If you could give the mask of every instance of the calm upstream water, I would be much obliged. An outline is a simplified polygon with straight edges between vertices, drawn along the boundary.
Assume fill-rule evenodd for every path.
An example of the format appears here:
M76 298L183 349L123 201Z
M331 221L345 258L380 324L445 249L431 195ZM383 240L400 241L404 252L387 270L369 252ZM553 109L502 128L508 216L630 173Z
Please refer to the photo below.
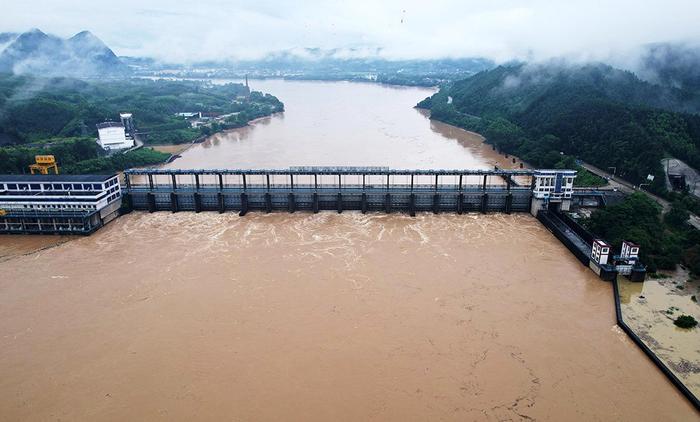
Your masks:
M0 420L302 420L306 421L517 420L694 420L699 415L615 324L611 286L597 279L530 215L418 215L342 213L297 214L164 213L125 215L88 238L0 236ZM285 167L292 165L369 165L401 168L506 166L510 161L493 153L476 135L430 121L412 106L431 90L348 83L253 81L252 88L273 93L285 102L287 111L250 127L221 134L184 152L170 168Z

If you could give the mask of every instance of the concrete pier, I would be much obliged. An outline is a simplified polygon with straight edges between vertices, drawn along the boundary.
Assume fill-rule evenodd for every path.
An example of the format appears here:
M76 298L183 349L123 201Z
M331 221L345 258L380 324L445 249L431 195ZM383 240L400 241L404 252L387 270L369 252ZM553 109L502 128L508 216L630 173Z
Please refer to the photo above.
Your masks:
M268 213L272 212L272 197L271 193L267 192L264 194L265 202L265 211Z
M224 213L226 210L225 197L223 193L220 192L217 194L219 214L220 213Z
M151 193L147 193L147 208L150 213L155 212L156 210L155 194Z
M170 196L171 204L171 208L173 213L175 213L179 211L179 206L177 198L177 194L175 192L171 192Z
M294 213L296 210L295 197L293 193L289 193L288 198L288 210L290 213Z
M201 194L197 192L195 192L194 195L194 200L195 212L198 213L202 211L202 201Z
M247 193L244 192L240 194L240 202L241 204L240 209L239 216L244 216L248 211L248 197Z

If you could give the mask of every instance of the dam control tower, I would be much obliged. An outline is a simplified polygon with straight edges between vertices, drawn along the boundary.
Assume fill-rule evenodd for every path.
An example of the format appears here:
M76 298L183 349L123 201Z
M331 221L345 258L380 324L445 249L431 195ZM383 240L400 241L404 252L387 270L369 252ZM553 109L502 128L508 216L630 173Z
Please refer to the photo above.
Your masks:
M538 211L551 209L553 208L559 211L567 211L570 209L573 193L573 185L576 174L576 170L555 170L535 170L532 179L532 189L531 214L537 216Z

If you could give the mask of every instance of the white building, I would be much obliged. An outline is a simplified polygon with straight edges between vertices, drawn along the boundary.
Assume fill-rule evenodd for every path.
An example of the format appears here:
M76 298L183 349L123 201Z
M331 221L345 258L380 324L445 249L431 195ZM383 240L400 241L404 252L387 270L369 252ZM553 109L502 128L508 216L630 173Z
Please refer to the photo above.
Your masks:
M532 199L531 213L537 216L537 212L546 208L552 204L556 204L561 211L568 211L570 207L571 201L573 194L573 186L576 175L576 171L572 170L535 170L533 177L533 181L532 190L533 194Z
M595 239L592 245L591 257L591 261L598 265L607 265L611 248L611 246L606 242L600 239Z
M105 122L97 124L98 134L98 142L103 149L107 150L122 149L134 147L134 140L126 136L125 128L122 123L114 122Z
M30 211L99 211L116 202L121 202L121 190L117 174L110 175L0 175L0 209L7 211L15 210Z
M0 233L19 233L23 234L36 233L89 234L118 216L121 203L121 190L117 174L109 175L0 175L0 208L3 212L0 216Z
M636 244L628 241L623 241L621 251L620 258L629 260L633 259L638 260L640 247Z

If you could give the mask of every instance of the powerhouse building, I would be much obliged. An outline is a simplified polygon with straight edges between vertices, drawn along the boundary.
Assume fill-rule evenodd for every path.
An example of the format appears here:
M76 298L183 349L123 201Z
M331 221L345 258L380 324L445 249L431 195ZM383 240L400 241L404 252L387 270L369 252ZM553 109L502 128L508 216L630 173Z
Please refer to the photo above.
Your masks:
M98 134L98 142L101 147L106 150L114 150L130 148L134 146L134 140L131 136L127 136L126 130L124 124L120 122L105 122L97 124Z
M0 233L47 233L82 234L91 233L117 216L121 205L121 190L117 173L109 175L0 175Z

